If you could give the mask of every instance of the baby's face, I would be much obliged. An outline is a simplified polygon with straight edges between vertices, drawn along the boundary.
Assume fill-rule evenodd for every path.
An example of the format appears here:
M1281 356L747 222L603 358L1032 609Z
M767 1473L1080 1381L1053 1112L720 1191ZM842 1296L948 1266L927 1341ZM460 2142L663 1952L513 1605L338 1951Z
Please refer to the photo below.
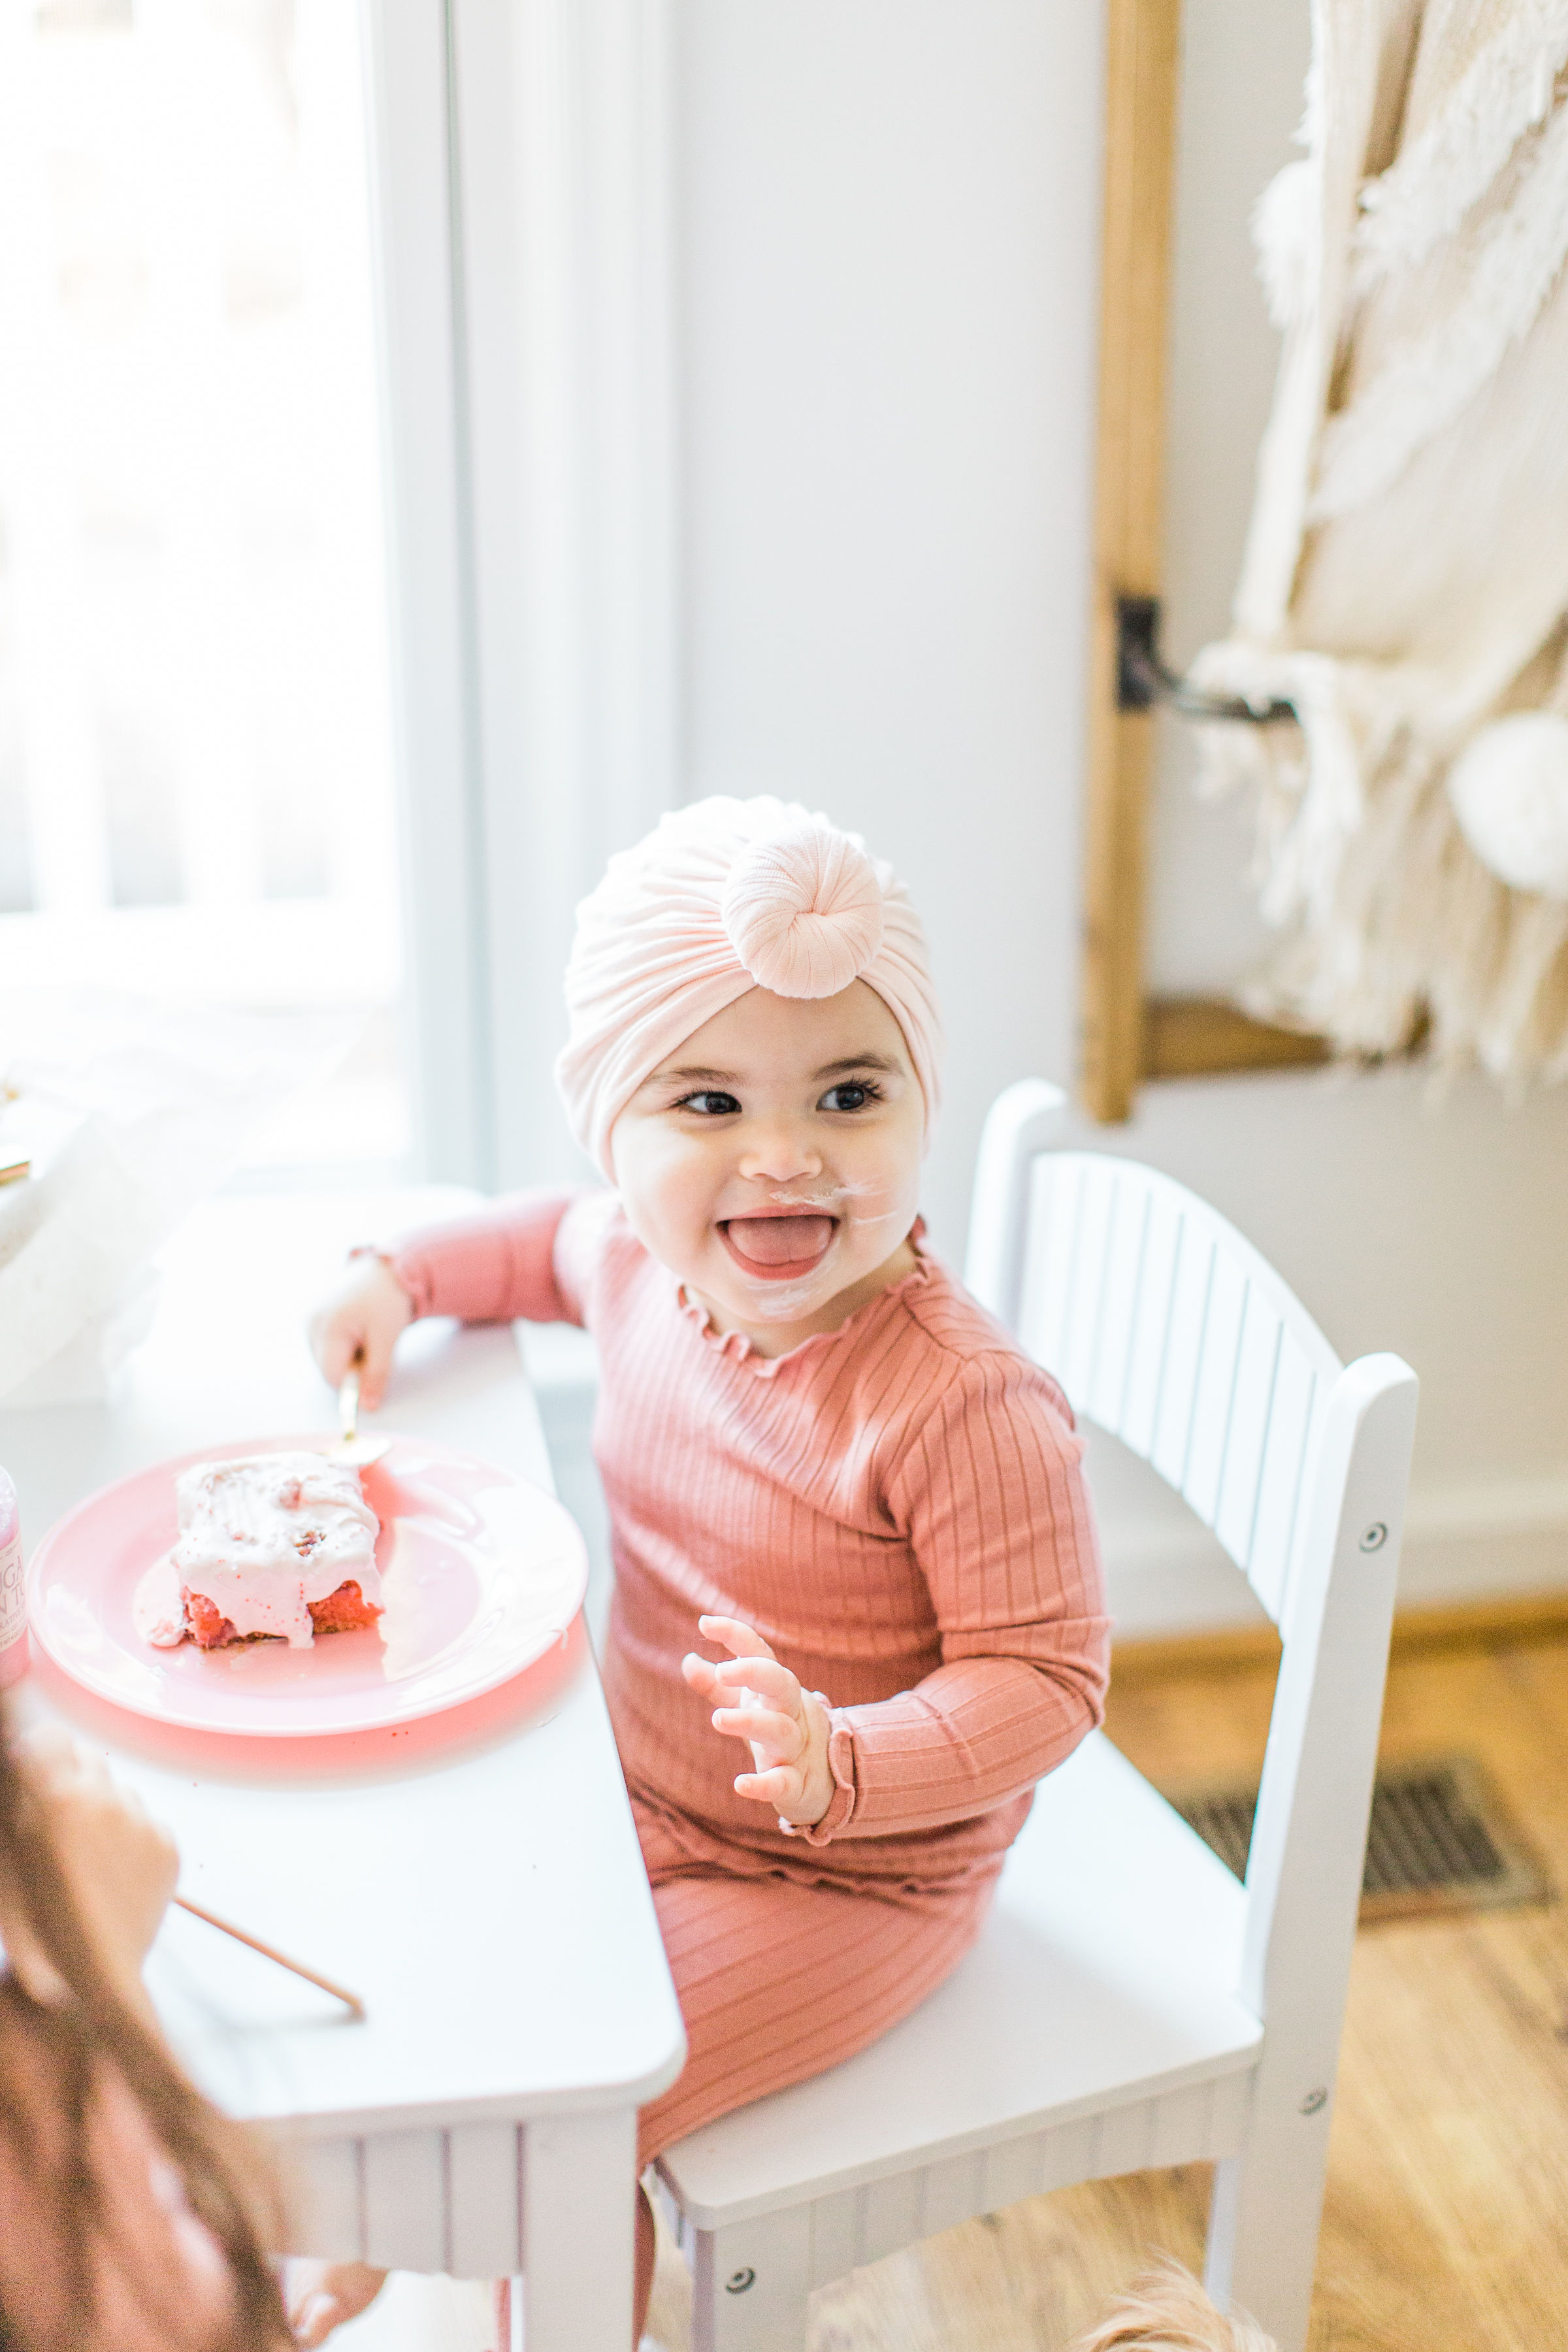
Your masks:
M616 1120L610 1138L616 1181L631 1225L647 1247L709 1306L720 1326L782 1336L781 1327L810 1323L899 1255L916 1217L923 1101L898 1022L874 991L859 980L833 998L788 1001L757 987L700 1028L646 1081Z

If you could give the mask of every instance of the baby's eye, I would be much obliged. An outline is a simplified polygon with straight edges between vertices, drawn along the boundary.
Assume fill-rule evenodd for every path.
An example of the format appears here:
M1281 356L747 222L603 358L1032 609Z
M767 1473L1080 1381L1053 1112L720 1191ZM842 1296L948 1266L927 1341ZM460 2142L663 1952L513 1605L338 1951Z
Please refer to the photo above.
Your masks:
M733 1096L719 1090L706 1089L683 1097L677 1107L707 1117L721 1117L738 1113L742 1106Z
M825 1095L819 1107L830 1112L855 1112L881 1098L881 1089L870 1081L845 1081L837 1085Z

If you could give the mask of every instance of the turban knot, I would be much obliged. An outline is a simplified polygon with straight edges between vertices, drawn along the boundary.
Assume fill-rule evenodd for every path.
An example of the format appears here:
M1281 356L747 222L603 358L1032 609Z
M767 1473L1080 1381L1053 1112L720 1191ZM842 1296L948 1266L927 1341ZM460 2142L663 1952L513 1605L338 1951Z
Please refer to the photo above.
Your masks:
M795 824L752 845L732 866L721 903L721 922L736 955L757 984L784 998L815 998L837 993L858 978L877 953L883 935L882 893L874 866L862 847L849 836L810 823Z

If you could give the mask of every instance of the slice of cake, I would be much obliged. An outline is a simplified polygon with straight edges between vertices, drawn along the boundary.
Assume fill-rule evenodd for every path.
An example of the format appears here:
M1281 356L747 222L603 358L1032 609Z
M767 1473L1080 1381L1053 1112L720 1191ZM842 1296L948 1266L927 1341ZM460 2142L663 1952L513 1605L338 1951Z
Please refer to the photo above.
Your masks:
M374 1623L382 1612L382 1588L374 1553L380 1522L364 1499L357 1469L304 1451L195 1465L176 1481L179 1536L170 1558L184 1613L181 1631L205 1648L270 1635L306 1647L319 1632L345 1631Z

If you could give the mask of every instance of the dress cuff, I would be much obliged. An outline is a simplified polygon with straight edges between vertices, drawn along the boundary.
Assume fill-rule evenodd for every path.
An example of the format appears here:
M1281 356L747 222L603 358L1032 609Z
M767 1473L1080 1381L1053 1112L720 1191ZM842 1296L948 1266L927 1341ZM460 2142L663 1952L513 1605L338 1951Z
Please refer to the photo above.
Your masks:
M365 1243L353 1245L348 1252L349 1262L369 1255L379 1259L392 1273L410 1299L415 1320L431 1313L429 1283L410 1265L401 1253L374 1244Z
M836 1785L834 1797L823 1816L810 1827L793 1826L788 1833L809 1845L824 1846L851 1823L858 1797L855 1776L854 1735L848 1722L836 1717L828 1742L827 1759Z

